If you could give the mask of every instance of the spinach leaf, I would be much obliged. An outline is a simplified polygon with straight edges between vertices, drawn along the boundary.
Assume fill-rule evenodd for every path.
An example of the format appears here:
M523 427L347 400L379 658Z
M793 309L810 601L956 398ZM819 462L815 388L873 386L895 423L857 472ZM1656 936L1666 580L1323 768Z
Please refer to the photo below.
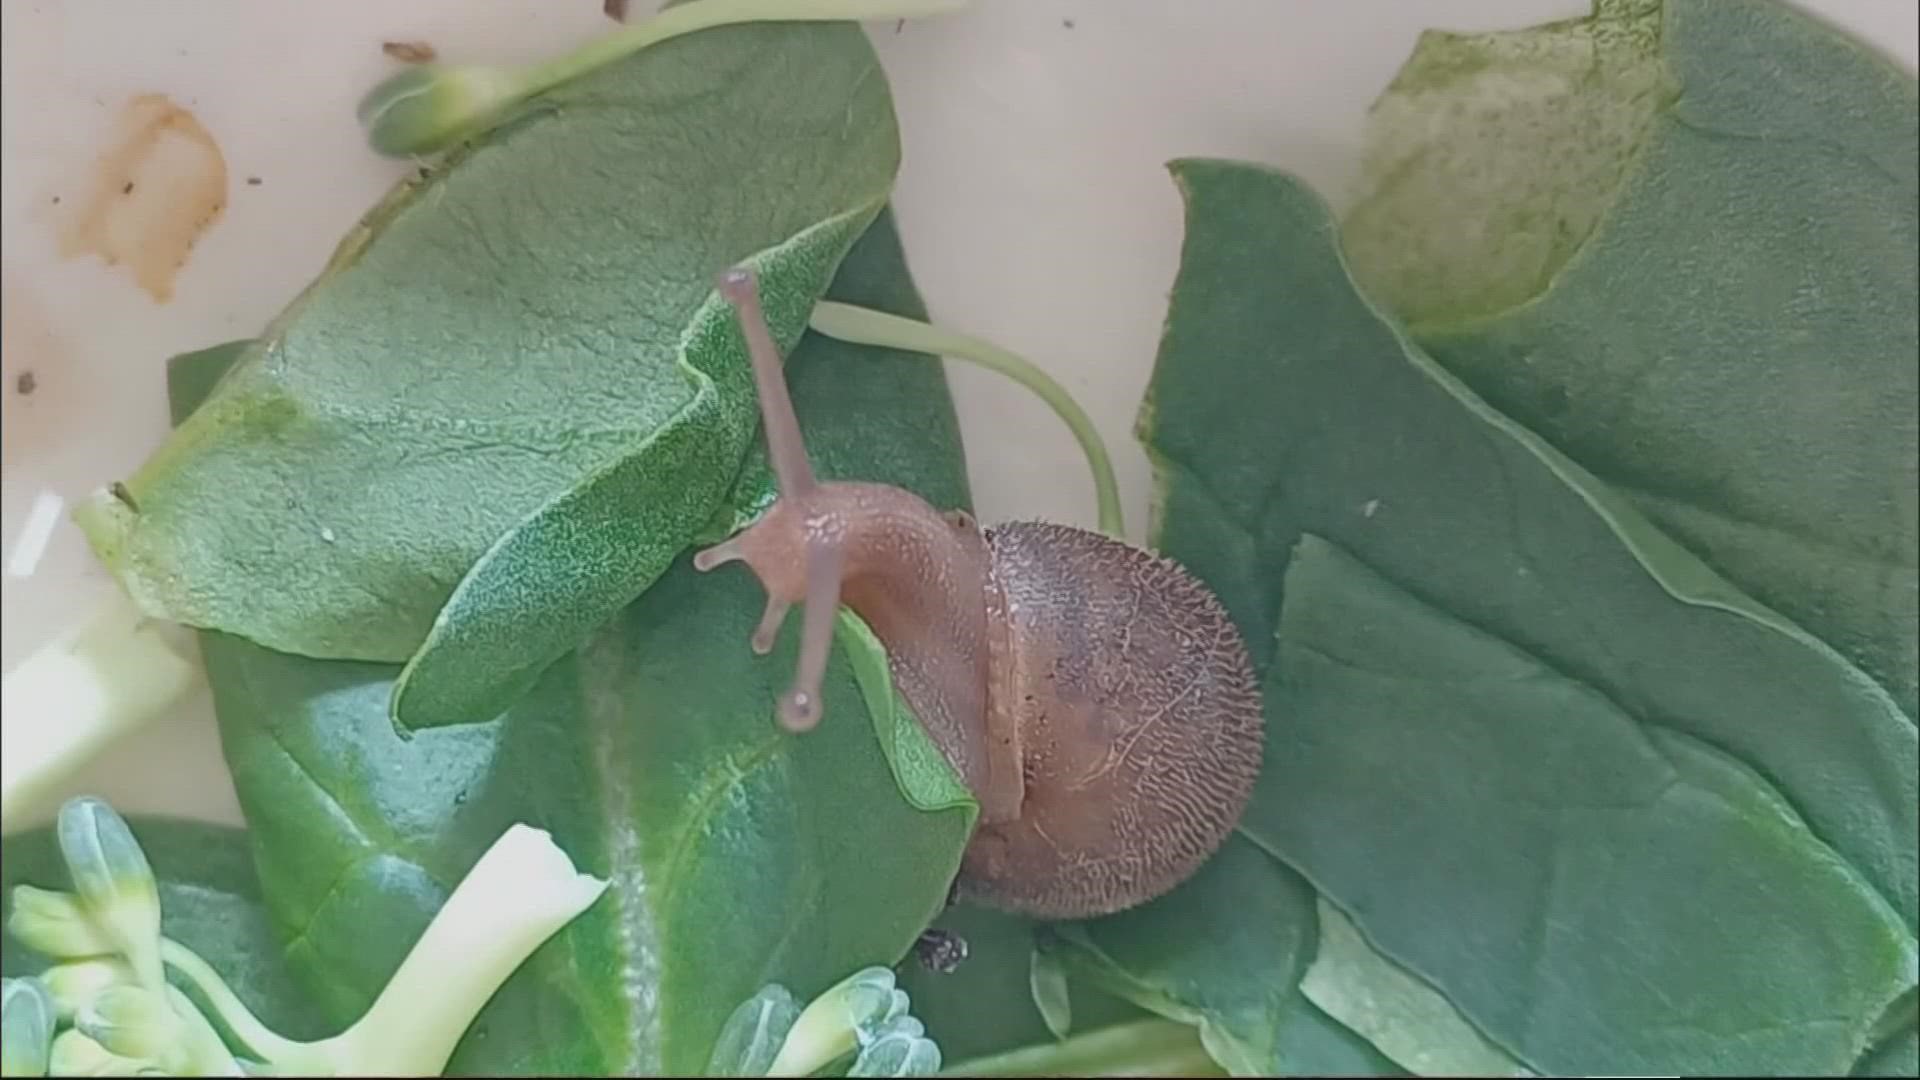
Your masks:
M1525 30L1467 34L1428 30L1370 112L1361 183L1343 224L1345 246L1354 274L1378 300L1415 326L1493 314L1536 298L1606 216L1624 178L1633 171L1656 113L1678 95L1662 55L1662 0L1594 0L1590 17L1557 21Z
M1905 1030L1884 1041L1865 1055L1850 1075L1866 1077L1912 1077L1920 1074L1920 1029L1910 1024Z
M976 811L971 799L905 710L885 710L877 740L855 663L836 649L821 728L797 739L774 726L772 705L791 674L794 634L765 659L746 648L762 599L747 574L696 574L684 558L607 628L544 674L535 689L494 721L396 736L384 707L397 667L320 661L273 652L226 634L202 635L226 753L252 830L269 909L287 937L289 959L336 1018L364 1009L470 863L513 820L546 827L584 870L611 878L611 896L539 949L482 1012L449 1066L455 1074L697 1074L727 1014L766 983L778 981L808 999L862 965L894 963L941 906ZM819 473L908 484L940 506L964 505L967 497L957 427L941 370L923 359L807 336L789 361L789 378ZM847 258L832 288L837 299L921 316L890 217L883 216ZM215 364L204 356L176 366L176 393L191 394L191 375ZM888 770L888 749L912 769Z
M1402 1075L1401 1071L1304 997L1297 986L1312 959L1317 930L1312 888L1244 836L1236 835L1193 878L1157 901L1104 918L1055 927L1058 946L1069 970L1103 988L1162 1015L1199 1026L1202 1042L1216 1061L1236 1076L1297 1075L1360 1076Z
M1354 288L1325 205L1295 179L1255 166L1190 160L1173 171L1187 198L1187 242L1142 428L1160 473L1157 542L1219 591L1266 669L1274 748L1242 830L1305 871L1387 957L1434 985L1479 1028L1534 1070L1583 1072L1720 1071L1806 1059L1845 1069L1880 1007L1912 983L1916 756L1914 726L1878 686L1809 636L1753 614L1752 602L1640 518L1619 496L1482 402L1411 345ZM1431 640L1410 636L1404 604L1338 630L1382 644L1369 680L1329 660L1330 675L1306 663L1330 644L1297 636L1270 668L1281 624L1300 630L1287 571L1305 533L1320 534L1433 612ZM1613 822L1602 806L1632 807L1666 782L1667 800ZM1555 993L1542 995L1530 948L1548 946ZM1613 906L1587 902L1548 877L1612 891ZM1445 660L1413 673L1390 667L1425 646ZM1633 841L1634 831L1673 845L1672 853ZM1529 937L1529 928L1555 927L1551 943ZM1297 681L1346 674L1352 685ZM1621 848L1581 841L1619 835Z
M1277 659L1265 687L1292 733L1292 749L1267 774L1256 826L1361 923L1380 946L1443 983L1451 997L1521 1055L1551 1073L1677 1072L1693 1076L1759 1069L1830 1076L1850 1068L1884 1010L1915 983L1915 945L1896 914L1751 771L1708 745L1660 725L1638 723L1610 700L1483 632L1430 607L1311 534L1289 564ZM1452 925L1436 932L1433 912L1445 912ZM1338 839L1322 822L1341 821Z
M1785 4L1671 0L1657 4L1599 1L1592 18L1500 35L1426 38L1376 110L1374 186L1344 226L1358 278L1405 316L1430 355L1496 407L1567 453L1752 596L1820 636L1886 686L1911 718L1920 689L1920 197L1920 100L1913 75ZM1540 253L1538 265L1515 266L1519 253Z
M163 933L186 946L213 965L234 992L269 1027L292 1038L320 1038L338 1031L300 990L288 967L264 905L250 856L248 835L241 829L182 819L134 816L127 821L152 866L159 887ZM0 867L0 924L11 915L12 888L20 883L64 891L73 887L51 825L6 837ZM6 935L0 936L0 971L10 978L38 973L48 967L48 960ZM191 983L178 981L192 995Z
M1323 898L1316 905L1319 939L1316 957L1301 981L1301 991L1307 998L1418 1076L1534 1076L1470 1025L1445 997L1371 948L1346 916Z
M214 393L125 484L126 499L101 496L82 513L96 550L148 612L301 656L412 663L400 684L395 717L412 729L488 719L658 577L724 498L752 441L757 416L744 348L709 283L722 267L762 252L768 312L782 344L792 344L844 253L883 205L899 161L887 81L858 25L771 23L725 27L669 41L557 88L423 178L400 188L342 246L325 274L276 321Z

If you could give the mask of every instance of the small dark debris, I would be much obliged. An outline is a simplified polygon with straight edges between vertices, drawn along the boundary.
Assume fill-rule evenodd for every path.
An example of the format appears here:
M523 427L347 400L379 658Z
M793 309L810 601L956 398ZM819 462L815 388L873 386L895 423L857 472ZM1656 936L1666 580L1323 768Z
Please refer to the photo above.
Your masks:
M135 513L140 513L139 505L128 488L122 482L116 481L110 485L109 491L111 495Z
M418 41L405 42L399 41L388 41L381 44L382 52L389 57L402 63L419 64L432 62L438 56L436 51L429 43Z
M50 198L53 205L61 205L61 196L55 195Z
M968 957L970 949L964 938L950 931L931 928L921 934L913 947L918 961L929 971L941 975L952 974Z
M617 22L625 22L627 17L629 0L603 0L603 13L609 18Z
M896 21L896 25L893 31L896 35L902 33L906 24L906 19L903 18Z
M1061 25L1068 30L1073 30L1076 26L1075 20L1071 18L1063 18Z
M37 378L32 370L25 370L18 375L15 384L17 393L23 396L27 396L33 394L37 387Z
M135 185L133 181L129 180L124 185L122 189L122 194L125 195L131 194L134 190Z
M260 186L263 182L262 178L258 176L250 176L246 178L246 184L249 186Z

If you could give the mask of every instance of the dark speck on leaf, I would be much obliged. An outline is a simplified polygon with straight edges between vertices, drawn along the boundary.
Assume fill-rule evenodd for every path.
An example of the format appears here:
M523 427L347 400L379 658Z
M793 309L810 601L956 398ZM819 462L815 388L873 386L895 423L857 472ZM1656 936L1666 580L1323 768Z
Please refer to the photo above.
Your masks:
M16 392L23 396L31 395L37 387L37 378L31 370L21 371L16 380Z
M937 974L951 974L967 959L970 950L964 938L949 931L937 929L928 929L921 934L913 948L919 962L928 970Z
M1068 30L1073 30L1076 26L1075 20L1071 18L1062 19L1062 27Z
M124 483L115 480L109 488L111 495L135 513L139 513L140 509L138 503Z
M260 186L263 182L262 178L258 176L250 176L246 179L246 183L250 186Z
M604 0L603 7L604 14L615 21L625 22L629 5L627 0Z
M135 185L133 181L129 180L124 185L122 189L122 195L132 194Z

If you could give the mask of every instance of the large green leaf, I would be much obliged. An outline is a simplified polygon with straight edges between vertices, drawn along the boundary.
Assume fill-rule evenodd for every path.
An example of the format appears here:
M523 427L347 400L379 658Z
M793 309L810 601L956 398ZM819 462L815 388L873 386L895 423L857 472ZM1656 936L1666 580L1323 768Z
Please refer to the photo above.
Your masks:
M1488 407L1399 335L1356 291L1325 205L1297 180L1256 166L1186 161L1174 169L1187 198L1187 241L1143 427L1160 472L1157 537L1220 593L1264 666L1272 655L1295 546L1307 531L1323 535L1400 588L1501 647L1461 652L1458 683L1435 678L1415 711L1379 712L1380 702L1357 696L1325 703L1325 717L1297 716L1293 689L1283 681L1268 688L1275 749L1243 828L1304 869L1377 948L1442 991L1481 1029L1533 1068L1573 1073L1776 1067L1778 1034L1742 1026L1762 1014L1810 1039L1795 1052L1828 1062L1902 979L1910 984L1915 883L1916 732L1882 689L1818 642L1764 611L1634 513L1620 496ZM1526 831L1560 819L1548 795L1633 805L1623 794L1673 774L1672 796L1702 814L1693 831L1658 817L1644 819L1686 843L1663 868L1658 850L1591 846L1556 849L1557 862L1541 863L1538 836ZM1541 875L1549 868L1595 887L1618 869L1614 889L1645 887L1646 898L1610 908L1581 905L1592 923L1553 944L1584 980L1543 996L1527 964L1531 930L1557 925L1566 897ZM1496 656L1525 656L1523 683L1501 687L1509 696L1464 709L1456 696ZM1297 780L1314 739L1367 764L1339 786ZM1719 844L1766 862L1675 881L1672 868ZM1528 693L1548 695L1527 713L1533 727L1506 740L1475 737L1503 709L1523 708ZM1689 977L1674 983L1671 997L1686 1011L1650 1021L1647 1002L1668 988L1635 976ZM1795 923L1767 896L1776 876L1809 906ZM1590 750L1596 775L1552 775L1545 769L1585 767L1570 746ZM1614 947L1660 948L1654 967ZM1488 836L1495 824L1536 841L1521 845ZM1851 966L1815 972L1828 950ZM1324 863L1336 855L1351 873L1335 878ZM1747 979L1701 980L1700 973L1741 972Z
M338 1031L302 992L285 962L281 946L263 903L244 830L172 818L134 816L127 822L147 857L159 885L163 932L208 961L253 1013L274 1030L291 1038L316 1039ZM63 890L74 887L51 826L5 837L0 869L0 924L11 914L13 886L20 884ZM46 959L8 936L0 937L0 970L9 977L38 973L48 965Z
M661 1075L698 1072L727 1013L769 981L809 998L862 965L895 963L941 906L976 810L905 710L884 709L877 740L855 664L839 649L826 686L826 722L802 738L776 728L772 705L792 674L793 633L766 659L746 647L763 598L748 574L695 574L684 559L583 648L550 668L533 691L495 721L396 737L385 712L395 666L294 658L223 634L202 636L226 753L252 831L270 910L289 938L289 958L336 1017L362 1010L473 859L514 820L546 827L584 870L611 877L611 897L540 948L483 1011L449 1067L459 1074ZM904 483L943 507L966 504L956 422L940 368L924 359L807 336L789 362L789 378L819 473ZM921 315L890 220L884 216L847 259L832 289L835 297L909 315ZM221 358L202 354L175 367L179 390ZM888 754L903 762L898 784Z
M1910 1078L1920 1075L1920 1029L1910 1025L1904 1030L1887 1039L1867 1054L1853 1070L1852 1075L1866 1077L1899 1077Z
M1705 744L1658 725L1639 723L1594 689L1423 603L1323 541L1308 535L1288 567L1279 654L1264 688L1293 734L1292 748L1265 777L1258 825L1389 952L1441 981L1455 1001L1528 1060L1553 1073L1838 1074L1859 1057L1884 1010L1915 984L1915 945L1896 914L1750 770Z
M1392 1076L1402 1072L1305 998L1297 987L1313 956L1317 934L1313 888L1249 840L1237 834L1189 881L1157 901L1109 917L1056 927L1058 946L1070 970L1101 987L1162 1015L1196 1025L1211 1056L1233 1075Z
M1417 1075L1503 1077L1534 1075L1486 1039L1441 994L1373 949L1340 910L1321 898L1316 907L1319 931L1318 952L1299 985L1308 999Z
M413 657L395 713L409 727L486 720L659 576L722 501L752 440L757 412L737 328L709 286L727 264L778 248L763 272L769 315L783 344L794 342L842 256L885 202L899 158L888 86L858 25L780 23L725 27L671 40L559 87L383 204L342 246L328 272L282 315L199 411L119 490L82 511L95 547L146 611L299 655L390 662Z
M1633 169L1656 112L1675 97L1674 81L1660 55L1662 0L1593 0L1593 14L1524 30L1469 34L1427 30L1388 88L1370 109L1362 181L1345 223L1345 245L1355 274L1379 300L1415 325L1501 311L1536 297L1606 215L1622 181Z
M1376 109L1374 186L1346 223L1358 277L1409 320L1429 353L1494 406L1555 444L1753 596L1815 632L1886 685L1911 717L1920 691L1920 100L1912 74L1782 3L1598 0L1594 18L1507 34L1427 37Z

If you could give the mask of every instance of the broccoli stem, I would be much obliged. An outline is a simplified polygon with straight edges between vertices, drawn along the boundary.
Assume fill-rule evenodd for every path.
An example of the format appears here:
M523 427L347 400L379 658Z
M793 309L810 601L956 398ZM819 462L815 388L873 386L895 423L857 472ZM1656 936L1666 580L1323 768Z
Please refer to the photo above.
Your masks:
M75 774L108 747L174 705L203 680L181 628L147 617L118 589L78 631L42 648L0 680L0 823L0 832L13 832L30 824L28 817L49 804Z
M318 1076L438 1076L481 1008L536 949L594 903L608 883L579 871L546 832L516 823L491 846L447 900L366 1014L343 1033L310 1043L286 1039L266 1027L227 986L213 967L176 941L162 941L164 962L187 978L226 1025L267 1067L284 1074Z

